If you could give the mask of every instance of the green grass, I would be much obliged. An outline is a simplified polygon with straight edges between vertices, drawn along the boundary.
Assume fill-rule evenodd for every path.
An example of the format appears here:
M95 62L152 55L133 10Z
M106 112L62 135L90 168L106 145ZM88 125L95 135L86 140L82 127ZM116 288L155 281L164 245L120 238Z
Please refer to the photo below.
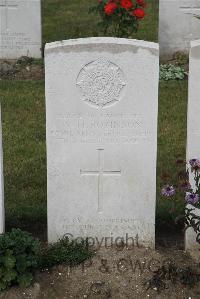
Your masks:
M103 34L99 30L98 25L99 19L98 15L88 13L90 7L95 6L98 0L42 0L43 30L43 43L66 39L85 37L96 36L100 36ZM147 15L144 20L142 20L139 32L132 37L150 41L157 41L158 15L158 0L147 0L148 6L146 10Z
M41 268L44 268L43 269L52 267L56 265L62 264L71 266L75 266L94 256L94 252L87 242L86 241L78 242L77 242L73 240L71 241L66 237L57 242L44 247L42 251L41 252Z
M2 100L3 128L4 160L5 184L6 221L9 226L16 226L23 227L23 225L35 225L46 222L46 167L45 144L45 120L44 97L44 82L36 82L26 81L22 82L12 81L0 81L0 96Z
M46 222L46 161L45 138L45 116L44 93L44 82L22 81L0 81L0 95L2 99L3 123L4 151L5 185L6 219L8 227L13 226L26 227L32 229L37 225L44 225ZM158 153L157 208L157 221L160 227L164 225L173 225L174 214L169 214L170 205L166 200L160 199L160 192L161 182L160 177L163 172L169 172L174 180L175 179L174 172L176 169L175 161L179 157L185 158L186 126L187 90L187 80L183 81L160 82L159 109ZM182 212L184 200L181 200L177 207L176 215Z
M172 201L165 200L160 196L160 192L163 182L161 179L162 173L170 173L170 182L177 182L177 171L181 169L176 166L176 160L179 158L185 159L186 141L186 129L187 121L186 117L187 105L187 89L188 83L186 79L181 81L176 81L160 82L159 96L158 141L158 154L157 177L157 222L159 227L170 227L174 226L174 218L180 214L183 214L184 204L184 198L179 197L175 205L175 209L174 213L170 213L171 205ZM184 166L182 168L184 171Z

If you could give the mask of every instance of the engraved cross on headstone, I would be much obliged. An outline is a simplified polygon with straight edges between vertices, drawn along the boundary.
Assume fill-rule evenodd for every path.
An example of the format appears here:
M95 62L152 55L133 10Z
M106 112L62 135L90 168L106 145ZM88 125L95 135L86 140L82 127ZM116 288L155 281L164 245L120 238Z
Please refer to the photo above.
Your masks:
M98 149L98 169L96 170L80 170L81 175L87 175L98 176L98 211L99 213L103 211L103 177L106 176L121 176L121 170L104 170L104 149Z
M1 30L3 27L3 22L5 26L5 28L6 32L7 31L9 30L8 21L8 13L10 9L17 9L18 7L18 5L16 1L8 0L0 0L0 10L3 10L3 15L1 13L0 17L1 15ZM4 20L3 16L6 16L5 17L5 23L2 21Z

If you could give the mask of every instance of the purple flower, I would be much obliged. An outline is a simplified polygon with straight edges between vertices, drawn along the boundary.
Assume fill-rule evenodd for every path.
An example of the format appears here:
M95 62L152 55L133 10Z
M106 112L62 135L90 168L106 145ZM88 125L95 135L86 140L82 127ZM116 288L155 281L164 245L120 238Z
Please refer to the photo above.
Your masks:
M197 171L200 170L200 160L198 159L191 159L190 158L189 163L191 167L192 172L193 170Z
M196 204L199 200L200 199L198 194L192 193L188 193L190 192L186 193L186 194L185 198L187 203Z
M175 189L172 184L170 187L170 185L167 185L163 186L163 187L161 191L161 194L164 196L170 197L174 195L175 193Z

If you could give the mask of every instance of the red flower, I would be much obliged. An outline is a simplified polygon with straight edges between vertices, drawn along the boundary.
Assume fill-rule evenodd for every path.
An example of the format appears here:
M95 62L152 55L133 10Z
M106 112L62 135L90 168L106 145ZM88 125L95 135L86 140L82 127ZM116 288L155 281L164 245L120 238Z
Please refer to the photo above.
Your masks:
M117 4L113 2L110 2L106 4L104 8L105 14L110 15L112 15L115 11L117 7Z
M141 8L136 8L132 13L132 15L136 17L137 18L141 19L144 18L145 14L144 10Z
M146 7L146 4L144 0L137 0L137 4L143 7Z
M133 3L132 0L121 0L121 7L123 7L125 9L131 9L133 7Z

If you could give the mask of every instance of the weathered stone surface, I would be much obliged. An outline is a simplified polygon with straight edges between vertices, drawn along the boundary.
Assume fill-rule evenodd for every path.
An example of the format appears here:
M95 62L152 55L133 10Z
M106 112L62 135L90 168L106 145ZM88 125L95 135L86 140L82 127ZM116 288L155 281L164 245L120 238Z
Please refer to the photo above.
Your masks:
M200 159L200 120L199 116L200 112L200 86L199 82L200 78L200 39L195 41L191 42L190 58L189 67L189 88L188 107L188 111L187 134L187 160L191 159L196 158ZM185 242L185 246L186 250L194 257L199 259L200 253L199 254L200 246L196 241L196 234L192 228L190 228L186 231ZM190 182L194 189L195 189L193 176L194 175L190 174ZM197 209L193 211L200 216L200 210Z
M159 69L158 44L143 41L111 38L89 38L51 43L46 45L45 55L47 138L48 192L48 237L50 242L54 241L66 234L75 237L86 237L90 236L101 242L102 238L111 237L114 241L117 237L134 238L144 245L154 247L156 171L157 126L158 78Z
M3 155L2 138L2 133L1 116L1 105L0 108L0 234L4 233L5 227L5 218L4 213L5 215L4 208L4 188L3 171Z
M200 0L159 0L159 35L160 53L161 57L165 57L167 58L172 56L174 52L181 51L188 53L190 46L190 41L200 38L200 20L194 17L194 15L200 15Z
M16 59L22 56L27 56L37 58L41 58L41 11L40 0L0 0L0 59Z

